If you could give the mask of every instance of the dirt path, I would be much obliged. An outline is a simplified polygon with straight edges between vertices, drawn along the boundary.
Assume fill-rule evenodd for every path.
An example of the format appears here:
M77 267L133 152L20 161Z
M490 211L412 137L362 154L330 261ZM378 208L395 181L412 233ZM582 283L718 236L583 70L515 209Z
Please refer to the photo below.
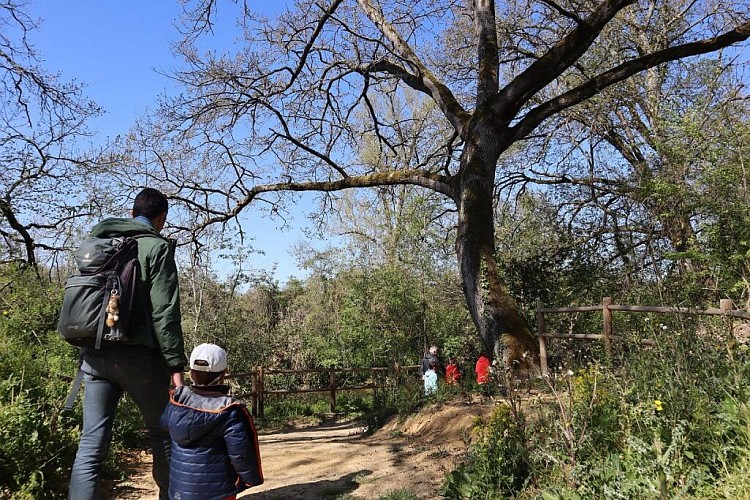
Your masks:
M292 428L281 433L261 434L259 438L265 483L240 494L237 498L248 498L272 500L315 499L335 499L341 497L375 499L394 490L409 490L421 499L438 498L438 491L445 476L464 457L475 424L491 412L491 407L475 403L452 403L426 409L404 421L392 421L372 435L367 435L361 422L342 422L330 421L314 427ZM144 455L132 458L134 469L128 480L115 485L113 499L156 499L156 489L150 477L150 456Z

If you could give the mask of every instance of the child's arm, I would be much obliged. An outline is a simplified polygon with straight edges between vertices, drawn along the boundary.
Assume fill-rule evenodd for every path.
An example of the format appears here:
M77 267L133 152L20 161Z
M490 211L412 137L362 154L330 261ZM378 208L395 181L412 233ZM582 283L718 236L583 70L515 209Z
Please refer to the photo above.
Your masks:
M239 405L231 411L228 424L225 430L224 437L231 464L238 476L236 484L239 492L249 487L259 485L264 482L261 464L257 435L252 418L244 405Z

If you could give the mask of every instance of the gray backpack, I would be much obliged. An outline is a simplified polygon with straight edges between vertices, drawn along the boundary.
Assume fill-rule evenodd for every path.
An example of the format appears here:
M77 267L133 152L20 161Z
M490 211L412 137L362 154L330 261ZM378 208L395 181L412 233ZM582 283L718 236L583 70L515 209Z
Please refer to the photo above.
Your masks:
M128 342L127 334L129 325L134 313L133 306L136 284L140 271L138 258L137 238L145 235L132 236L100 238L87 238L81 244L76 255L78 273L70 277L66 282L58 329L61 336L71 345L101 348L102 341L117 342Z

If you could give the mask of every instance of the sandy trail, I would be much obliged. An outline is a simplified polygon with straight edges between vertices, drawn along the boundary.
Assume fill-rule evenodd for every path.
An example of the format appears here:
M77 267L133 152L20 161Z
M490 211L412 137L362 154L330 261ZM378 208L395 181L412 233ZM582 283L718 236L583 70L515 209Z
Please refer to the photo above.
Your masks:
M293 427L278 433L261 433L259 440L265 483L240 494L237 498L253 498L271 500L318 499L333 499L341 497L375 499L394 490L409 490L421 499L437 499L443 479L465 455L474 425L489 414L491 407L475 403L451 403L427 409L403 421L393 420L370 436L361 422L338 422L332 419L316 426L303 428ZM127 480L114 485L113 499L156 499L156 489L150 477L150 457L145 453L133 458L132 472Z

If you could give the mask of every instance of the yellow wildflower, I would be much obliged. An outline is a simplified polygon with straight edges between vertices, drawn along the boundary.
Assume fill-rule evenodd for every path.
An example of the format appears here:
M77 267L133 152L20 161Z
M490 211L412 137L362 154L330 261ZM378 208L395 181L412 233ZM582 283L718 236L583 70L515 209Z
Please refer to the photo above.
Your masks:
M654 400L654 406L656 411L659 412L663 410L663 405L661 401L657 399L658 400Z

